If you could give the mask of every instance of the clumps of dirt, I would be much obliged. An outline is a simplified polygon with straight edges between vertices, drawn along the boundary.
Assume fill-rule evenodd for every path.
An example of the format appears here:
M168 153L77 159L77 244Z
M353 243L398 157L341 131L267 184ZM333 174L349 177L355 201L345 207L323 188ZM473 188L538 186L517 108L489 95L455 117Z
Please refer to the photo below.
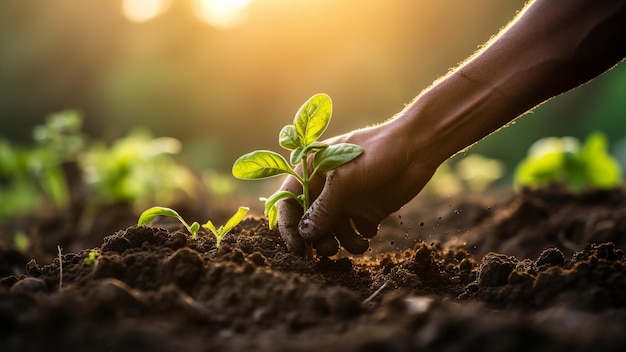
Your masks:
M74 252L68 251L47 264L28 261L7 246L0 246L0 351L80 350L225 351L308 351L331 350L354 351L405 351L409 350L468 351L480 349L517 350L550 350L604 348L619 350L626 348L626 257L620 246L609 242L589 243L577 250L564 246L554 234L540 241L535 233L594 234L620 232L623 220L613 207L623 203L623 192L603 192L585 195L563 195L557 192L522 193L505 202L501 210L482 203L447 206L451 215L434 214L438 227L424 213L414 217L427 224L433 240L416 242L408 249L378 252L370 256L304 259L290 254L277 231L269 229L264 218L250 216L230 232L216 249L214 237L204 230L194 239L181 228L131 227L105 237L99 246ZM471 229L461 235L468 243L462 245L449 239L460 219ZM521 248L481 253L489 247L506 248L516 242ZM93 249L99 254L94 263L84 262ZM590 236L564 236L581 242ZM591 224L582 232L580 223ZM493 237L479 240L477 234ZM443 219L454 219L448 227ZM566 218L563 208L573 213ZM474 227L465 221L477 221ZM536 252L535 256L518 256Z
M546 247L557 246L566 256L581 250L588 244L612 242L622 249L626 246L626 197L624 188L612 190L589 190L579 193L572 193L556 187L536 190L524 190L510 197L502 204L493 207L494 211L491 217L486 218L478 225L463 233L457 238L450 241L450 245L461 244L473 249L472 254L479 257L491 251L514 256L518 258L536 258Z
M357 294L342 286L326 287L320 275L300 276L296 271L313 272L315 266L289 254L276 234L256 232L257 228L242 230L241 235L227 237L220 248L216 250L214 238L203 235L194 240L181 231L171 232L158 228L142 228L132 227L105 238L102 246L98 250L100 255L93 265L84 263L89 251L83 251L77 254L69 253L63 255L63 287L59 287L61 271L58 261L42 267L31 261L22 277L4 281L4 286L14 293L27 294L40 293L87 297L95 310L107 310L114 316L164 314L203 325L218 326L217 331L238 332L260 329L279 324L286 325L291 331L321 324L328 320L345 319L359 315L361 298ZM272 263L284 268L289 263L301 264L282 271L272 268ZM68 310L84 309L79 301ZM254 219L258 223L267 224L263 221ZM279 254L276 248L283 248ZM249 243L257 243L255 248Z
M461 293L462 289L476 277L476 261L463 249L446 250L437 242L429 244L420 241L414 248L395 255L391 254L384 255L378 263L372 278L373 287L379 287L386 283L397 289L401 289L412 294L443 294L454 297Z
M584 250L575 253L571 259L566 260L562 252L555 248L545 249L535 261L528 259L518 260L514 257L500 254L490 253L483 257L475 281L468 285L460 298L471 298L480 300L495 308L543 308L553 305L564 305L586 310L602 310L608 308L620 308L626 306L626 258L623 251L611 243L588 245Z

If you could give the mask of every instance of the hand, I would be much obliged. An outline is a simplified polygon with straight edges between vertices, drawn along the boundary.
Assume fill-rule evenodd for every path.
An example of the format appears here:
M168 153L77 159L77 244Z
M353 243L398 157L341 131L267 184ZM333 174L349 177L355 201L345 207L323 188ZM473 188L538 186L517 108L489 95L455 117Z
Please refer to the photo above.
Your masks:
M311 185L311 195L315 200L305 215L295 199L278 202L279 229L290 251L303 255L309 252L305 243L312 243L320 255L332 255L337 252L339 243L351 253L361 253L368 249L368 239L376 235L380 222L415 196L422 189L440 163L455 153L478 141L542 102L579 85L612 67L626 56L626 46L620 45L626 33L626 10L621 2L570 1L565 7L555 1L537 0L529 3L514 20L472 57L424 90L395 118L384 124L339 136L326 143L348 142L360 145L365 151L360 157L317 178ZM301 186L290 176L282 185L282 189L301 194Z
M396 120L392 120L388 123L352 132L324 141L329 144L344 142L353 143L361 146L365 151L360 157L325 174L320 174L311 182L310 190L313 201L308 211L304 215L301 205L291 199L282 200L278 204L279 217L278 228L290 251L302 255L309 255L306 243L311 242L320 255L329 256L337 253L340 245L353 254L365 253L369 246L368 240L377 234L380 222L409 201L419 192L430 178L441 161L431 161L432 155L416 157L419 148L413 148L415 137ZM302 193L302 186L290 175L281 186L281 190L287 190L297 194Z

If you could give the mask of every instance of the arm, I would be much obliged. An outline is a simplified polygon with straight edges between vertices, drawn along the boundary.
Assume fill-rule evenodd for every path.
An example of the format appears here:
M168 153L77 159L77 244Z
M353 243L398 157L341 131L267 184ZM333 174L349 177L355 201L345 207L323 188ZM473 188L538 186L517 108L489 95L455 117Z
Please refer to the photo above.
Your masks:
M279 203L279 228L290 250L305 255L305 241L312 241L319 254L332 255L337 251L339 242L352 253L361 253L369 247L366 239L375 236L380 221L417 195L440 164L452 155L490 134L525 112L552 97L586 82L610 68L626 56L626 46L622 43L626 34L626 1L571 0L567 1L537 0L528 4L514 20L472 57L427 88L394 118L382 124L336 137L327 142L349 142L361 145L365 151L361 157L319 178L313 186L313 195L317 197L305 215L296 205L288 201ZM281 188L297 192L299 186L288 177Z
M607 70L626 56L626 47L623 43L626 33L626 5L624 1L591 1L577 0L564 2L544 0L539 0L531 3L506 27L481 50L467 61L423 92L399 117L411 125L414 135L437 144L433 151L442 158L446 158L486 136L530 109L554 96L580 85Z

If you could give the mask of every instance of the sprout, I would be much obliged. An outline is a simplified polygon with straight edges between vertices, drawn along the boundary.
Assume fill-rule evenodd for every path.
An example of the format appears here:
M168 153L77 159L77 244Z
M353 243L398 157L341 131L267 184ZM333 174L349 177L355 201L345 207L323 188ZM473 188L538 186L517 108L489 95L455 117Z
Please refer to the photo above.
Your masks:
M342 143L331 145L319 142L318 139L328 126L332 113L332 103L330 97L325 94L317 94L304 103L297 112L292 125L284 126L279 134L279 144L284 148L291 151L289 162L281 155L273 151L259 150L243 155L235 161L232 170L233 175L240 179L261 179L286 174L293 176L301 183L303 190L301 196L288 191L279 191L266 198L262 198L265 202L265 215L269 221L270 229L274 227L278 218L277 202L282 199L293 198L301 204L305 211L311 204L309 184L317 173L332 170L356 158L363 153L363 149L356 145L348 143ZM296 165L301 165L301 174L296 171ZM312 166L309 158L313 154Z
M173 217L179 220L191 234L192 238L196 238L201 226L198 222L194 222L190 225L173 209L165 207L155 206L144 211L140 216L138 220L137 226L145 226L151 222L156 216L164 216ZM250 209L247 207L239 207L237 212L227 221L225 225L216 228L210 219L202 227L210 230L216 236L216 247L219 247L222 238L231 230L241 222Z

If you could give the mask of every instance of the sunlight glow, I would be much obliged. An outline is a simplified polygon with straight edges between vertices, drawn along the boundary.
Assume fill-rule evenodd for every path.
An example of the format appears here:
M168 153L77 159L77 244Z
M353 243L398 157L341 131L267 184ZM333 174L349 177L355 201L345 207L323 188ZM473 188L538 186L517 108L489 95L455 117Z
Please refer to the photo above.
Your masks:
M224 29L237 27L245 21L247 17L247 8L253 0L196 0L194 3L194 9L197 16L209 24L215 27Z
M169 5L170 0L123 0L122 9L125 16L132 22L145 22L159 15L165 11Z

